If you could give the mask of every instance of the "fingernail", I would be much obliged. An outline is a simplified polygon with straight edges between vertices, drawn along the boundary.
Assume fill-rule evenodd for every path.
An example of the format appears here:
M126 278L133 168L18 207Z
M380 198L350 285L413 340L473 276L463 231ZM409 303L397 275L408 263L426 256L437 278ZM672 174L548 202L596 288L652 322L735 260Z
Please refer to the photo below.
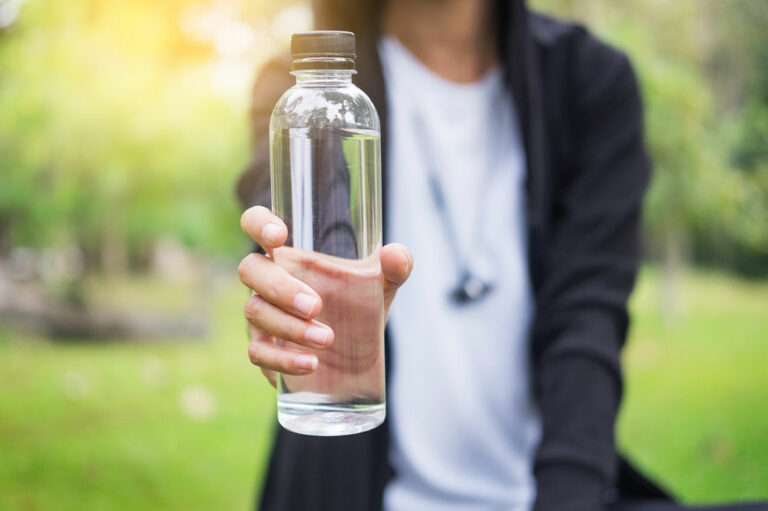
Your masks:
M276 242L281 233L281 228L277 225L273 223L269 223L263 227L262 232L262 237L266 240L273 244Z
M295 296L293 303L294 306L297 311L306 317L309 317L315 308L317 304L317 299L309 295L302 293L300 293Z
M327 329L322 327L314 326L314 325L308 327L305 331L304 337L308 341L318 346L323 347L327 344L330 339L331 332Z
M294 357L294 362L297 368L302 369L313 370L317 367L318 361L317 357L313 355L298 355Z

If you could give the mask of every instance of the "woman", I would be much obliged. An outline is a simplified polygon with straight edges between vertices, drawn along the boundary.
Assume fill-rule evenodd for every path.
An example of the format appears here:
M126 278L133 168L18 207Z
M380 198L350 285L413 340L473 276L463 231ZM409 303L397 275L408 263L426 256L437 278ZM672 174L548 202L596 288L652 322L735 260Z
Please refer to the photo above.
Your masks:
M626 305L637 270L640 211L650 167L643 140L641 102L635 77L626 57L578 27L528 12L522 0L328 0L315 2L317 28L355 31L358 43L358 85L371 96L382 118L386 238L404 243L386 245L381 252L386 298L392 309L388 333L388 418L383 427L364 434L335 438L304 437L278 429L260 509L268 510L451 510L498 509L552 511L587 510L680 509L616 455L613 428L621 394L620 352L628 325ZM255 291L246 310L251 332L250 357L274 383L274 371L303 375L312 371L317 359L275 347L273 334L285 334L285 325L296 325L296 343L307 344L301 334L320 310L313 291L280 271L267 257L253 253L240 264L241 279ZM244 206L269 206L268 123L273 104L291 84L287 59L268 64L255 86L253 113L255 160L237 185ZM264 207L252 207L243 215L242 228L265 250L280 246L287 238L287 228ZM395 301L394 294L410 275L414 259L418 265Z

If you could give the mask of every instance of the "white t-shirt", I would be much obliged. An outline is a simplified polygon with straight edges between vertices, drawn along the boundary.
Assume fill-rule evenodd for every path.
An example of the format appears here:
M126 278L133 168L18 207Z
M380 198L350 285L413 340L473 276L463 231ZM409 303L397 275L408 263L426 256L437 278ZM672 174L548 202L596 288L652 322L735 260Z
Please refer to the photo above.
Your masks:
M378 46L384 67L389 105L388 212L388 237L407 246L414 254L415 266L409 281L401 288L391 310L392 353L388 411L392 437L390 459L398 475L385 489L384 508L388 511L529 510L536 492L531 463L540 434L540 423L529 382L528 331L533 308L527 265L524 180L525 162L511 92L504 86L501 69L495 69L477 83L459 84L442 79L423 65L394 37L384 37ZM449 296L459 281L460 267L453 254L465 253L473 273L494 285L492 291L476 302L456 306ZM430 164L445 199L447 212L441 213L429 186ZM458 239L451 239L440 216L448 218Z

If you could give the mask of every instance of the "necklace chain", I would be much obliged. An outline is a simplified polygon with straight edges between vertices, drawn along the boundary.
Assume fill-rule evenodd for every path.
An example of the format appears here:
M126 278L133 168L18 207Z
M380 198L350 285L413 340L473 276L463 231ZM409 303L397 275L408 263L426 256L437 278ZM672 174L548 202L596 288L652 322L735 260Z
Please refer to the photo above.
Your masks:
M483 203L482 198L499 151L500 145L498 140L493 140L494 131L498 139L502 130L494 130L489 122L485 124L486 144L484 171L473 207L473 223L477 228L472 230L474 239L463 240L456 232L457 222L453 221L447 198L441 181L435 167L438 163L437 154L429 140L425 117L415 98L410 87L396 81L388 56L381 50L382 62L389 78L389 85L398 97L407 99L410 104L407 110L411 113L410 122L419 147L422 148L422 160L433 203L437 211L446 237L455 248L452 252L458 277L458 284L450 294L457 303L464 303L477 300L487 294L494 286L483 281L473 272L470 261L468 245L479 249L482 238L482 215ZM494 120L494 101L488 101L488 120Z

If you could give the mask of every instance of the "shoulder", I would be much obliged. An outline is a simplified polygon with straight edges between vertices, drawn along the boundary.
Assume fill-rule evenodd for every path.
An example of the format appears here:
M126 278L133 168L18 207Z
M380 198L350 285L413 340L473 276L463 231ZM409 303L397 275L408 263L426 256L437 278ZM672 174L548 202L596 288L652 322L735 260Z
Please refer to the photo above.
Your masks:
M576 104L588 106L605 105L616 102L630 100L639 100L640 95L635 73L627 54L598 38L582 25L561 20L537 13L531 13L529 20L531 36L540 56L541 71L545 74L544 81L556 78L565 85L565 91Z
M588 64L596 62L600 62L608 66L616 66L628 62L628 58L623 52L595 36L583 25L558 19L538 13L532 12L529 16L530 33L536 45L545 51L559 54L566 53L577 60L578 64Z

